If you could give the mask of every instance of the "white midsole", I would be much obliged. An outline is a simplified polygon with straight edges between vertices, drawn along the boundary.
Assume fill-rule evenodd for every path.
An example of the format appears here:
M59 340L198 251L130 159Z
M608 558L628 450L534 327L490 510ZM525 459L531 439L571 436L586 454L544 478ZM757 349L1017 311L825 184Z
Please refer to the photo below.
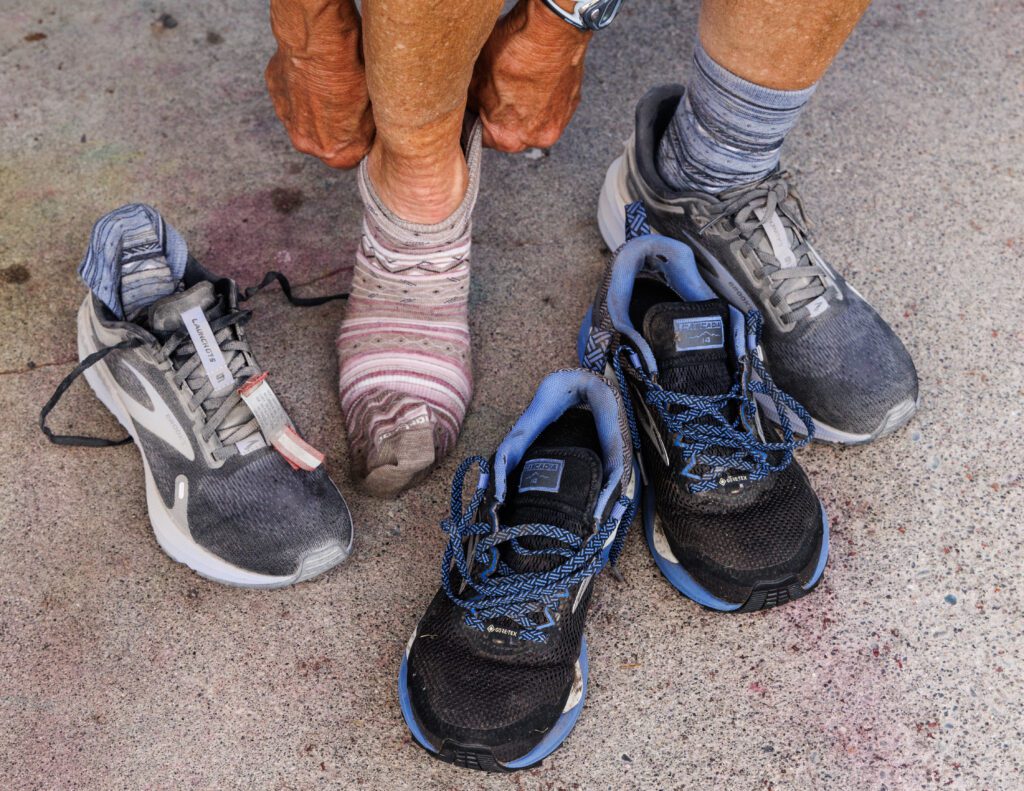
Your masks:
M157 542L172 559L187 566L206 578L232 586L263 588L282 587L301 581L304 569L302 563L295 574L286 576L265 575L245 570L225 561L200 545L178 525L171 511L166 506L153 478L145 452L131 419L118 394L120 389L103 360L84 371L84 376L97 397L132 437L142 457L145 473L147 509ZM78 312L78 350L80 361L97 350L92 344L91 307L87 299ZM339 561L348 555L348 548L338 547ZM175 498L179 492L179 486L175 485Z

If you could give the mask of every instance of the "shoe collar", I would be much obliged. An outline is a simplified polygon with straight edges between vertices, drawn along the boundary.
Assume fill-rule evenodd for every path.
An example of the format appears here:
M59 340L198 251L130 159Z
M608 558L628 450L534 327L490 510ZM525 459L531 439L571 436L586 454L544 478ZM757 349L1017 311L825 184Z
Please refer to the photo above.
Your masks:
M488 506L492 511L504 502L507 492L507 480L509 473L515 469L542 431L573 406L588 406L593 415L602 451L603 484L595 506L595 518L602 519L619 496L627 466L628 450L620 421L620 407L615 392L605 379L589 371L574 369L558 371L547 376L540 384L534 398L496 450L493 467L493 480L488 483L493 499Z
M657 366L652 350L629 318L629 309L636 280L641 271L653 272L662 276L670 287L682 298L689 301L717 300L718 296L705 282L698 271L692 250L682 242L660 235L644 235L627 242L619 251L613 264L612 275L607 294L608 315L615 330L623 336L638 355L638 361L651 376L657 373ZM729 308L736 358L740 360L756 349L757 343L754 334L747 331L743 314L730 304Z

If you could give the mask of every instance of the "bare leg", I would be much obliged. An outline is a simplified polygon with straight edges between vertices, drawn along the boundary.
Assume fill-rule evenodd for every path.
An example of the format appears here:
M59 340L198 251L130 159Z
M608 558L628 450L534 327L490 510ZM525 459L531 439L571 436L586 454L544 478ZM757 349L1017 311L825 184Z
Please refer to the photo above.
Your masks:
M703 47L714 60L733 73L755 84L779 90L796 90L808 87L818 81L828 68L870 3L864 0L704 0L700 13L699 32Z
M363 11L364 50L367 66L367 80L377 132L368 160L369 177L384 204L400 217L413 223L435 223L445 219L458 207L466 191L468 175L459 139L474 63L501 10L502 0L365 0Z

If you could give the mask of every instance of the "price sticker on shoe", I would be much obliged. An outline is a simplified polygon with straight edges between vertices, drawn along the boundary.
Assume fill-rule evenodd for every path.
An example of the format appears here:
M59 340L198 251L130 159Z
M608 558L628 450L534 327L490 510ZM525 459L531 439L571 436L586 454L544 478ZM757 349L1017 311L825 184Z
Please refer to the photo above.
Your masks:
M267 381L267 373L263 372L249 379L237 391L255 417L265 437L293 468L309 471L316 469L324 460L324 454L314 448L301 438L295 430L286 412Z

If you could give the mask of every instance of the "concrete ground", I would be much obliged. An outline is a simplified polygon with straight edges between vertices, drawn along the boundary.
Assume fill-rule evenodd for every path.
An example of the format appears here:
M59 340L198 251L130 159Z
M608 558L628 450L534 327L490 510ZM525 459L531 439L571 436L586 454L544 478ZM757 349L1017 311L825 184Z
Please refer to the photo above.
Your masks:
M797 174L824 250L902 335L919 365L924 406L909 428L868 448L811 447L800 457L831 514L835 541L825 581L814 595L783 609L740 618L712 614L679 597L661 578L635 530L622 563L624 582L601 579L588 625L592 685L583 717L564 747L539 768L511 777L486 777L435 762L411 743L397 705L396 678L404 643L438 583L442 515L457 459L493 448L546 372L572 363L575 328L605 260L593 210L604 168L629 132L633 101L651 84L686 77L697 2L626 2L620 21L593 43L583 105L563 140L541 159L488 154L475 224L473 322L477 391L458 450L420 487L393 502L374 501L352 490L337 398L334 338L343 304L298 311L273 292L255 300L254 344L285 400L348 493L359 531L352 559L318 582L270 594L228 589L204 581L160 552L147 522L140 460L134 449L64 449L47 444L36 425L39 408L75 359L74 312L84 292L74 273L95 217L128 200L153 202L185 234L201 261L248 284L277 267L315 294L345 285L360 219L353 178L292 151L268 101L261 74L273 45L262 5L246 1L0 2L0 558L0 787L5 789L308 788L1017 789L1024 787L1024 589L1019 524L1024 514L1022 263L1024 256L1024 6L1017 0L878 2L854 35L789 142L786 162ZM118 427L81 384L53 418L61 428L117 435Z

